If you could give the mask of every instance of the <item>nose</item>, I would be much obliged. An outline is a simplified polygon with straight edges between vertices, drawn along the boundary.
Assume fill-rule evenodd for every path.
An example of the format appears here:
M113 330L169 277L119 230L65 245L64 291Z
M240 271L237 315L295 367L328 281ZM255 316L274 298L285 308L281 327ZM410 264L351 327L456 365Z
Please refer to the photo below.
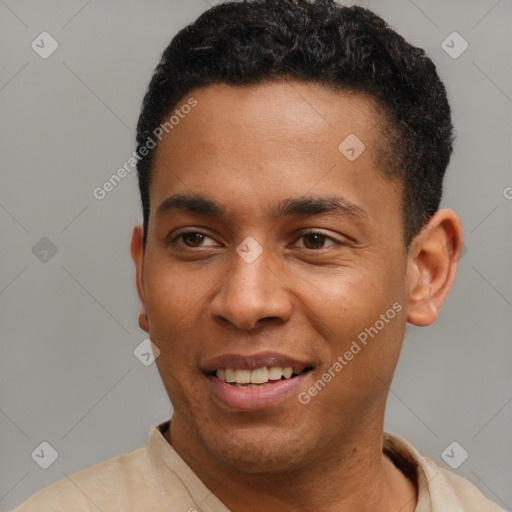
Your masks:
M290 300L290 294L283 275L279 276L278 271L271 267L270 256L266 250L254 261L249 263L236 253L233 258L233 263L226 275L222 286L211 303L210 308L211 314L214 319L223 323L227 322L232 326L242 330L251 330L260 327L266 321L272 321L284 323L292 316L292 304Z

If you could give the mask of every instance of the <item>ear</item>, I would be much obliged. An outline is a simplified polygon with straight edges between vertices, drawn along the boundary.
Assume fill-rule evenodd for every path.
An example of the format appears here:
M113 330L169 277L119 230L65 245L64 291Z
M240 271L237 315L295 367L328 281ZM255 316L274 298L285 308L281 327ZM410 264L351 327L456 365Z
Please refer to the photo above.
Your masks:
M136 275L136 286L140 302L140 308L138 320L140 328L149 333L149 327L148 318L146 312L144 296L143 270L144 258L143 231L143 225L138 225L134 227L131 240L131 254L135 265Z
M453 211L444 209L436 212L425 227L414 239L409 250L407 282L408 290L407 321L413 325L426 326L434 323L437 319L439 311L445 300L454 281L457 266L463 247L461 222L459 218Z

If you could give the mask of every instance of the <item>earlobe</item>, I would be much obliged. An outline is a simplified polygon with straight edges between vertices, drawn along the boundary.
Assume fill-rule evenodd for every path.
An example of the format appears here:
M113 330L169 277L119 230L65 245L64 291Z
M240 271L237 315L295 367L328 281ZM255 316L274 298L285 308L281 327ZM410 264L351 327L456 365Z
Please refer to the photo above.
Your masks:
M131 240L131 253L133 261L135 265L136 277L136 287L140 302L140 309L138 319L139 327L144 331L149 332L149 324L145 306L144 284L143 279L144 254L143 235L143 225L138 225L134 227Z
M454 281L457 265L462 249L462 228L458 217L452 210L440 210L433 215L428 224L417 236L412 242L409 254L407 282L408 290L407 321L413 325L426 326L434 323Z
M138 319L138 323L140 328L145 331L149 333L149 325L148 318L146 312L145 307L141 302L140 309Z

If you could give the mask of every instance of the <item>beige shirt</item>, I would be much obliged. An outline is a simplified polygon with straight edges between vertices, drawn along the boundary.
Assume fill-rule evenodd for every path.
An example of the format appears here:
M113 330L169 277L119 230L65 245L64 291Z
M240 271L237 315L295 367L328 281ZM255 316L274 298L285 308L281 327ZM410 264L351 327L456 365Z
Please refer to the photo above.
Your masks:
M163 512L230 512L227 508L211 493L166 440L163 435L168 428L170 420L151 428L146 446L118 456L81 470L59 480L37 492L12 512ZM384 451L404 473L417 483L418 503L414 512L505 512L502 508L490 501L471 483L458 475L437 466L434 461L421 455L409 442L397 435L384 432Z

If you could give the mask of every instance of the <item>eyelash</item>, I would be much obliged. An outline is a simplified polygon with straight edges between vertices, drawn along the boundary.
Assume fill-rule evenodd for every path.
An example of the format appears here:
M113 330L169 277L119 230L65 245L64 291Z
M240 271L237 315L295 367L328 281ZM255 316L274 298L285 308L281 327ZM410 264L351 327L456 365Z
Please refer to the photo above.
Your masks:
M321 236L325 240L329 240L335 243L333 244L337 246L347 245L319 231L311 230L309 231L302 232L300 236L296 240L303 238L309 235L317 235ZM186 231L180 233L170 240L166 241L166 246L174 245L178 245L178 240L185 235L190 234L199 234L209 238L213 238L206 233L202 231L198 230L192 231ZM306 247L300 249L303 249L310 251L319 251L328 247L323 247L319 249L310 249ZM196 249L201 247L193 248L195 247L190 247L184 244L181 244L188 249Z

